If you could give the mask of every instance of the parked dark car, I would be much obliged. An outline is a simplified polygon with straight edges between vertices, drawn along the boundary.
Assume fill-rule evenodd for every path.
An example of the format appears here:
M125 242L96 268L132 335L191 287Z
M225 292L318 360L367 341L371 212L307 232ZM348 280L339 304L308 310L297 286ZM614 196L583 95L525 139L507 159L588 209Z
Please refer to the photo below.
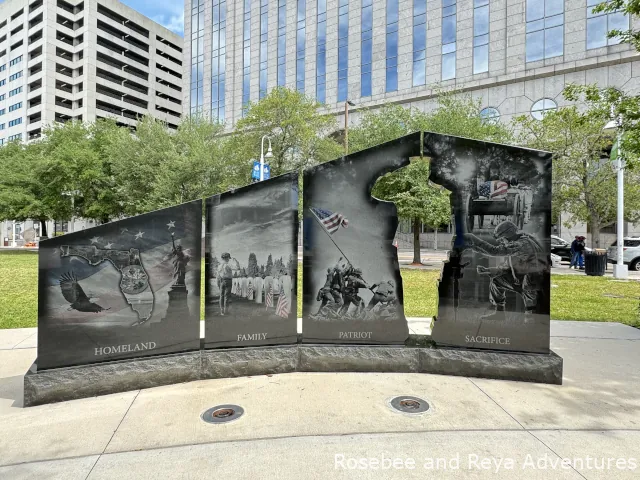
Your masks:
M563 239L559 237L552 235L551 238L551 253L555 254L561 257L562 260L571 261L571 254L570 252L571 248L571 244Z

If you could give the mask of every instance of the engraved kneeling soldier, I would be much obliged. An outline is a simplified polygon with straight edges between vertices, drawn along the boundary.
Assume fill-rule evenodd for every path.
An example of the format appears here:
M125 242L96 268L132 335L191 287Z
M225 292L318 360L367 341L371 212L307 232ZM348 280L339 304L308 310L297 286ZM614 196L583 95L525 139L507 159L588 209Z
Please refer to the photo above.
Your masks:
M234 277L232 268L229 262L231 258L230 254L225 252L221 255L222 262L218 269L217 275L217 279L220 292L219 302L221 315L225 315L227 313L229 297L231 293L233 278Z
M525 304L525 323L531 321L536 305L538 294L542 284L542 275L547 263L545 255L541 245L535 237L518 230L515 224L509 221L504 221L495 228L493 234L498 242L497 244L487 242L470 233L464 234L465 247L482 254L493 257L506 257L506 261L497 267L489 268L481 266L476 267L478 274L490 276L490 288L489 299L494 308L492 312L481 317L485 319L503 320L506 303L506 292L510 291L520 294Z

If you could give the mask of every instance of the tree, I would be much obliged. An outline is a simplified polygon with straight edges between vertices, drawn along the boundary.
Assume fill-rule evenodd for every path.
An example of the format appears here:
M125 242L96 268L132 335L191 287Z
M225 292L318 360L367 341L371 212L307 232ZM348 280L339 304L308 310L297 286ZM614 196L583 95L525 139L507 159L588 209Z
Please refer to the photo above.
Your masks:
M603 227L612 224L616 218L616 172L608 157L607 152L612 144L612 135L602 130L610 117L604 108L588 108L581 111L574 105L546 113L542 120L536 120L526 116L518 117L515 121L521 132L518 142L529 147L549 151L554 154L553 169L553 210L567 212L570 216L569 225L578 222L588 223L591 229L592 243L596 248L600 248L600 232ZM640 188L637 175L628 177L625 186L625 203L628 220L633 221L640 219Z
M342 147L329 136L336 130L336 121L333 115L321 112L323 105L297 91L279 87L274 89L258 102L247 104L245 117L237 122L233 142L238 149L244 152L247 159L260 157L261 149L261 138L265 135L270 136L274 156L269 161L273 176L293 170L298 170L339 157L342 153ZM251 173L249 168L247 174Z
M467 95L458 96L450 92L442 92L438 98L436 109L427 113L394 105L387 105L377 111L365 111L359 125L349 131L349 140L350 152L372 147L419 130L496 142L508 142L512 137L511 129L498 123L484 121L479 115L480 102ZM376 197L396 203L400 217L412 219L414 234L414 263L421 263L419 234L421 222L435 228L442 224L449 222L451 217L449 194L444 188L429 182L429 170L428 161L413 161L409 166L387 175L378 180L373 192Z
M251 253L249 254L248 265L247 269L249 277L256 277L259 271L257 264L257 259L255 253Z
M272 275L273 263L272 256L273 255L269 254L265 270L265 275L268 276Z

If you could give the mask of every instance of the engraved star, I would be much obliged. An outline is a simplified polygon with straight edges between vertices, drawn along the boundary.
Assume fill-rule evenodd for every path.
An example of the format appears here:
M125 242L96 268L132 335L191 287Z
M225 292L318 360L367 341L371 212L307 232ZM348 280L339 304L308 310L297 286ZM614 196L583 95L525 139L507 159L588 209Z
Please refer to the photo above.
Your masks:
M90 239L92 245L93 244L98 242L100 237L96 236L94 236L94 237Z
M111 249L113 245L114 244L110 242L105 245L105 249Z
M175 228L175 221L170 221L167 225L169 229L174 228Z
M141 239L144 234L144 232L140 231L135 235L135 239Z

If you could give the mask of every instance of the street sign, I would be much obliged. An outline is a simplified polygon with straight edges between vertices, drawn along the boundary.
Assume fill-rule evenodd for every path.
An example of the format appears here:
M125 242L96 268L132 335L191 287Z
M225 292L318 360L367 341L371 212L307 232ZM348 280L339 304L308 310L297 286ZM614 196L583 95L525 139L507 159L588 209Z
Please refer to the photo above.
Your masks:
M254 180L260 180L260 164L258 161L254 161L252 170L252 174L251 178Z

